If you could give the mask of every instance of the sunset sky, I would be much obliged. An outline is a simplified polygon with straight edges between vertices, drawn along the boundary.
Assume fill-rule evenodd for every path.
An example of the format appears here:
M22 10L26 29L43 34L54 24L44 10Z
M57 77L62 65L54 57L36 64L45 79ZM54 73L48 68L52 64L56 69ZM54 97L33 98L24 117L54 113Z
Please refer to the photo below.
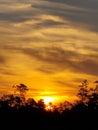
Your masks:
M29 90L27 95L36 99L47 97L51 97L57 100L69 99L73 99L76 94L79 87L78 87L84 79L88 79L91 83L98 79L98 0L0 0L0 95L9 93L13 92L12 86L18 84L23 83L28 86Z

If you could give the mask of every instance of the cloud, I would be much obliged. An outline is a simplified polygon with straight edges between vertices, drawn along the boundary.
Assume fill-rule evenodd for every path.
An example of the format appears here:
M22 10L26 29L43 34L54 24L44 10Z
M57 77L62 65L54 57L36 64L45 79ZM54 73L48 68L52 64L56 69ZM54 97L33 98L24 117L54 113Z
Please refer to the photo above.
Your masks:
M83 72L89 74L98 76L98 68L97 70L98 66L98 62L90 59L86 60L83 60L85 61L79 62L79 64L78 69L82 71L79 72Z
M32 26L32 30L35 29L48 28L50 27L61 26L61 25L65 27L66 24L66 28L70 26L70 25L76 27L74 28L79 28L92 31L98 32L98 26L97 28L98 19L97 14L98 16L98 9L97 7L98 1L94 0L85 1L71 0L60 0L62 1L56 0L46 0L42 1L42 0L36 2L34 1L17 1L17 0L11 4L11 0L9 5L8 3L5 4L1 4L0 16L0 20L5 21L7 21L14 24L19 25L19 22L25 29L25 25L27 27ZM47 17L49 16L53 16L51 17L63 19L63 21L56 21L52 19ZM31 20L32 24L28 23L29 20L30 22ZM35 24L34 25L34 20L37 23ZM44 16L44 19L42 17ZM45 19L45 18L49 18L47 19ZM65 22L68 21L67 23Z
M43 0L38 0L37 2L33 1L16 1L11 3L11 1L10 0L10 4L5 4L1 5L0 16L0 20L3 20L8 21L11 23L20 23L25 22L29 20L36 20L41 21L35 26L38 27L48 27L58 25L60 24L64 25L64 22L61 22L50 20L49 19L45 21L44 19L44 21L41 19L35 19L43 15L45 15L45 17L48 17L48 15L56 17L59 17L66 21L66 20L70 22L70 24L77 28L83 28L88 30L92 30L93 31L98 32L98 26L97 28L98 19L97 14L98 16L98 9L97 7L98 1L94 0L87 0L89 1L81 0L83 1L79 0L80 1L76 0L47 0L41 1ZM66 23L65 24L66 26Z
M57 83L55 84L58 84L62 86L62 89L64 87L65 89L65 85L67 89L67 87L70 88L68 87L72 88L73 87L74 89L74 86L71 80L71 83L69 80L69 84L67 80L66 81L63 79L58 79L54 81Z
M5 59L1 54L0 56L0 64L4 64L5 63Z
M39 65L38 71L40 71L46 73L56 73L62 71L71 71L75 73L75 72L80 73L88 74L93 75L98 75L97 67L98 65L97 59L97 55L93 55L92 59L89 55L84 54L84 55L80 53L73 51L67 50L61 49L63 48L51 47L44 48L46 47L42 48L26 48L20 49L21 52L29 56L33 59L35 58L36 60L41 62L40 67Z
M73 26L76 26L74 27L78 28L82 26L82 29L84 26L84 29L92 30L93 31L98 32L97 24L98 22L98 16L97 18L98 13L98 9L97 7L98 1L93 0L85 1L83 0L82 2L77 0L74 1L74 0L67 1L63 0L62 1L56 0L57 1L53 0L49 0L48 2L50 3L43 5L35 5L36 8L38 8L38 7L46 13L44 14L51 14L55 16L59 16L65 19L65 20L69 20Z
M15 76L16 74L15 73L10 71L10 69L6 67L1 67L0 65L1 73L2 74L8 76Z
M2 74L5 75L9 76L8 75L10 76L14 76L15 74L15 73L11 71L11 68L7 63L8 60L6 56L5 58L5 55L1 55L0 58L0 75Z
M89 1L81 0L83 1L79 0L59 0L61 1L57 0L46 0L44 1L49 1L54 2L61 3L65 4L63 3L67 4L79 7L92 8L97 8L97 5L96 5L98 2L97 0L87 0Z
M30 16L33 17L31 16L35 14L36 15L34 12L36 12L36 8L34 11L31 7L31 4L30 3L14 2L10 3L4 2L6 3L1 3L0 8L0 20L2 21L6 21L10 23L13 23L22 22L30 19Z

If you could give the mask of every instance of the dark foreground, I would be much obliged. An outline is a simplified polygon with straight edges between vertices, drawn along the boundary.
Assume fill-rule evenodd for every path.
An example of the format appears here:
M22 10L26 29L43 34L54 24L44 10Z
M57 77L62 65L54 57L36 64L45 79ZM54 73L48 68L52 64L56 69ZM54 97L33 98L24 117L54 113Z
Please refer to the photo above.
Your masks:
M13 129L22 130L26 129L29 130L98 130L98 81L94 82L96 83L96 86L91 88L88 88L88 84L87 80L84 80L80 86L80 88L77 94L77 95L80 99L80 101L78 101L74 104L73 104L66 102L65 102L57 108L54 107L53 111L46 111L45 109L45 105L42 99L37 102L33 99L29 98L31 99L26 100L25 96L25 92L28 90L26 86L24 84L16 85L15 88L19 93L18 97L17 95L4 95L0 100L0 130L11 130L9 129L15 130ZM51 102L50 105L52 105Z
M54 112L47 112L43 110L35 109L32 108L32 110L24 108L19 109L21 110L16 110L14 109L7 111L4 110L0 111L0 128L1 126L2 130L7 129L13 129L21 130L25 129L30 130L28 129L37 130L72 130L98 130L98 112L97 110L93 111L84 109L82 108L80 109L74 108L71 110L64 111L63 113L60 113L56 111Z

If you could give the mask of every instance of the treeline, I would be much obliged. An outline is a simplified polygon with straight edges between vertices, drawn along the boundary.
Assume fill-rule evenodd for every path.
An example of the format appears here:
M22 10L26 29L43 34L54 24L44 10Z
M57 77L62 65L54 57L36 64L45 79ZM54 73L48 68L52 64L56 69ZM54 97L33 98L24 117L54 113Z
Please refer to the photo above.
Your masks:
M50 106L47 112L46 107L46 106L43 99L41 99L37 102L32 98L30 98L26 99L26 94L28 90L28 88L26 85L22 84L17 85L13 86L15 93L13 94L7 95L3 95L0 99L0 124L3 129L7 127L7 129L31 129L38 130L36 129L48 130L52 129L59 130L98 130L98 81L93 82L97 85L91 87L90 89L89 84L90 83L86 80L84 80L80 85L78 90L77 95L79 99L73 103L66 101L63 103L61 103L57 106L56 106L51 103L49 104Z

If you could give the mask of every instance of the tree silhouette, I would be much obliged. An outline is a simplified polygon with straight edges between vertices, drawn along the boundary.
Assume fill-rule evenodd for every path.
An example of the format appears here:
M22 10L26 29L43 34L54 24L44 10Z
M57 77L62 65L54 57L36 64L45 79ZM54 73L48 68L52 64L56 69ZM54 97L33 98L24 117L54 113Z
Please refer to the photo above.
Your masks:
M27 90L28 92L28 87L27 86L23 84L18 84L20 85L14 85L13 88L15 89L14 98L14 102L17 107L18 108L24 106L25 106L26 102L26 96L25 98L26 94Z
M19 93L20 97L25 97L25 95L28 90L27 86L23 84L18 84L20 85L14 85L13 88L15 88L16 91L14 92L17 93L15 92Z
M43 99L39 99L41 100L38 100L37 106L39 107L37 108L44 109L45 109L46 106Z
M89 100L88 104L90 108L94 109L98 109L98 81L93 82L97 84L96 85L95 88L90 88Z
M37 106L37 102L32 98L28 98L26 102L26 104L27 106L36 108Z
M77 94L78 98L79 96L80 102L81 102L85 104L88 102L88 97L89 99L88 92L89 92L88 89L88 84L89 84L87 80L84 80L81 85L79 85L80 88Z
M4 109L5 108L9 108L12 104L14 97L13 95L3 95L0 100L0 107Z

